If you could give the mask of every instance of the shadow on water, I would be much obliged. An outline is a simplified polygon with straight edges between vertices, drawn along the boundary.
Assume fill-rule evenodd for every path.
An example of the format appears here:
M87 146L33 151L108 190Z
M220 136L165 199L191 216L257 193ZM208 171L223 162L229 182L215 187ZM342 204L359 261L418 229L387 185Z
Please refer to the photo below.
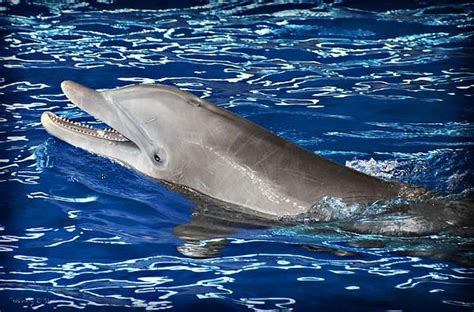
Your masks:
M177 252L192 258L206 258L219 257L226 246L230 237L241 229L252 229L269 230L273 228L291 229L303 235L311 235L320 240L326 237L340 236L348 240L346 245L359 248L396 248L395 253L404 255L419 256L453 261L464 266L474 266L472 235L474 230L474 215L472 196L469 192L458 195L443 196L423 195L419 198L409 199L398 198L394 200L377 202L370 205L346 205L335 199L326 199L314 206L315 210L325 209L326 220L320 220L321 212L312 210L302 215L272 219L257 215L243 208L211 198L187 188L162 181L155 181L106 159L88 153L53 139L50 139L36 149L37 165L45 170L57 170L97 193L125 199L133 204L127 208L132 212L137 203L148 206L152 208L151 216L157 220L157 225L163 221L171 223L173 228L169 231L182 242L176 245ZM317 252L328 252L340 256L352 256L354 252L315 245L302 245L305 249ZM100 222L107 222L106 227L112 232L117 231L117 224L104 218ZM125 230L121 224L119 231L132 231L137 235L135 225ZM113 184L103 176L107 174L114 176ZM106 214L115 215L110 208ZM161 239L157 231L155 239Z

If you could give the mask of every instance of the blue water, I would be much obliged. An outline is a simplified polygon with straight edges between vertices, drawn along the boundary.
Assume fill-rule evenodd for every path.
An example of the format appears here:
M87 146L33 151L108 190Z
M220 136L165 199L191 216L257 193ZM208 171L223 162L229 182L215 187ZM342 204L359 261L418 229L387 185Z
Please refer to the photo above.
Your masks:
M61 80L72 80L99 90L137 83L162 83L174 85L203 97L315 153L380 178L422 186L447 199L471 197L473 184L471 167L474 72L473 65L474 4L401 1L360 2L350 1L292 4L218 4L165 2L162 8L152 8L147 1L96 1L92 5L71 1L64 4L18 0L0 4L0 26L3 39L0 48L1 115L0 120L0 311L66 309L103 311L172 309L212 311L407 310L473 310L474 302L473 238L441 233L419 237L391 237L357 234L326 224L260 228L241 228L214 243L223 245L220 256L196 260L177 251L183 242L173 234L173 228L190 220L194 203L133 171L54 139L44 131L38 119L44 110L103 126L68 102L59 88Z

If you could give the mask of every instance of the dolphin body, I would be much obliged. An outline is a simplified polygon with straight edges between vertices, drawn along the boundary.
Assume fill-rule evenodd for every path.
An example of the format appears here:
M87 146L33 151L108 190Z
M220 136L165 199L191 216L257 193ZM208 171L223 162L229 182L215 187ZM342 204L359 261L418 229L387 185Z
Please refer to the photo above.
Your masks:
M44 112L40 118L44 128L52 135L72 145L93 153L110 158L155 179L188 188L224 202L236 205L251 213L271 219L304 214L325 197L335 197L346 203L368 203L383 199L392 199L404 192L404 186L398 183L383 181L328 160L289 142L253 123L192 94L171 86L159 85L135 85L100 92L71 81L64 81L61 85L63 92L72 103L113 128L105 130L97 129L68 120L49 112ZM320 217L325 220L323 211Z

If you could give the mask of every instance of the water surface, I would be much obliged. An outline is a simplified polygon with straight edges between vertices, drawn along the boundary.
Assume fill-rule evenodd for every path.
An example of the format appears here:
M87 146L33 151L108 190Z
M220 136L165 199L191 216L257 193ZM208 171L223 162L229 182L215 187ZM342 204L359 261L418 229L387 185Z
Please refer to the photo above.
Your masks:
M374 3L339 1L335 3L242 5L190 3L151 9L146 2L48 5L16 1L1 4L0 24L3 40L0 50L1 113L0 120L0 213L0 309L15 311L32 308L43 312L58 308L73 310L181 309L226 311L325 310L472 310L474 306L473 238L444 233L413 237L389 237L359 234L328 224L259 228L242 228L209 243L220 251L217 256L206 259L191 258L178 251L184 242L173 234L174 227L189 222L196 204L137 173L51 138L40 125L40 114L48 110L67 117L105 126L69 103L60 90L60 81L69 79L99 90L137 83L162 83L176 85L250 120L303 147L335 161L381 178L413 184L438 193L446 200L472 197L471 153L473 144L472 103L473 79L473 5L467 2L452 4L409 1Z

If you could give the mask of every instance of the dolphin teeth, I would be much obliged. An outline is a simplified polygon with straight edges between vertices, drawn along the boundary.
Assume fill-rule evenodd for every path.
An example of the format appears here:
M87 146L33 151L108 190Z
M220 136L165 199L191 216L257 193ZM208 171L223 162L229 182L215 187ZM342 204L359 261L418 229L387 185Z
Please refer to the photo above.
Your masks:
M130 141L115 129L110 127L103 129L98 129L89 124L83 124L80 122L71 120L65 117L59 116L49 112L48 116L58 125L65 129L79 133L83 135L87 135L92 137L121 142L125 142Z

